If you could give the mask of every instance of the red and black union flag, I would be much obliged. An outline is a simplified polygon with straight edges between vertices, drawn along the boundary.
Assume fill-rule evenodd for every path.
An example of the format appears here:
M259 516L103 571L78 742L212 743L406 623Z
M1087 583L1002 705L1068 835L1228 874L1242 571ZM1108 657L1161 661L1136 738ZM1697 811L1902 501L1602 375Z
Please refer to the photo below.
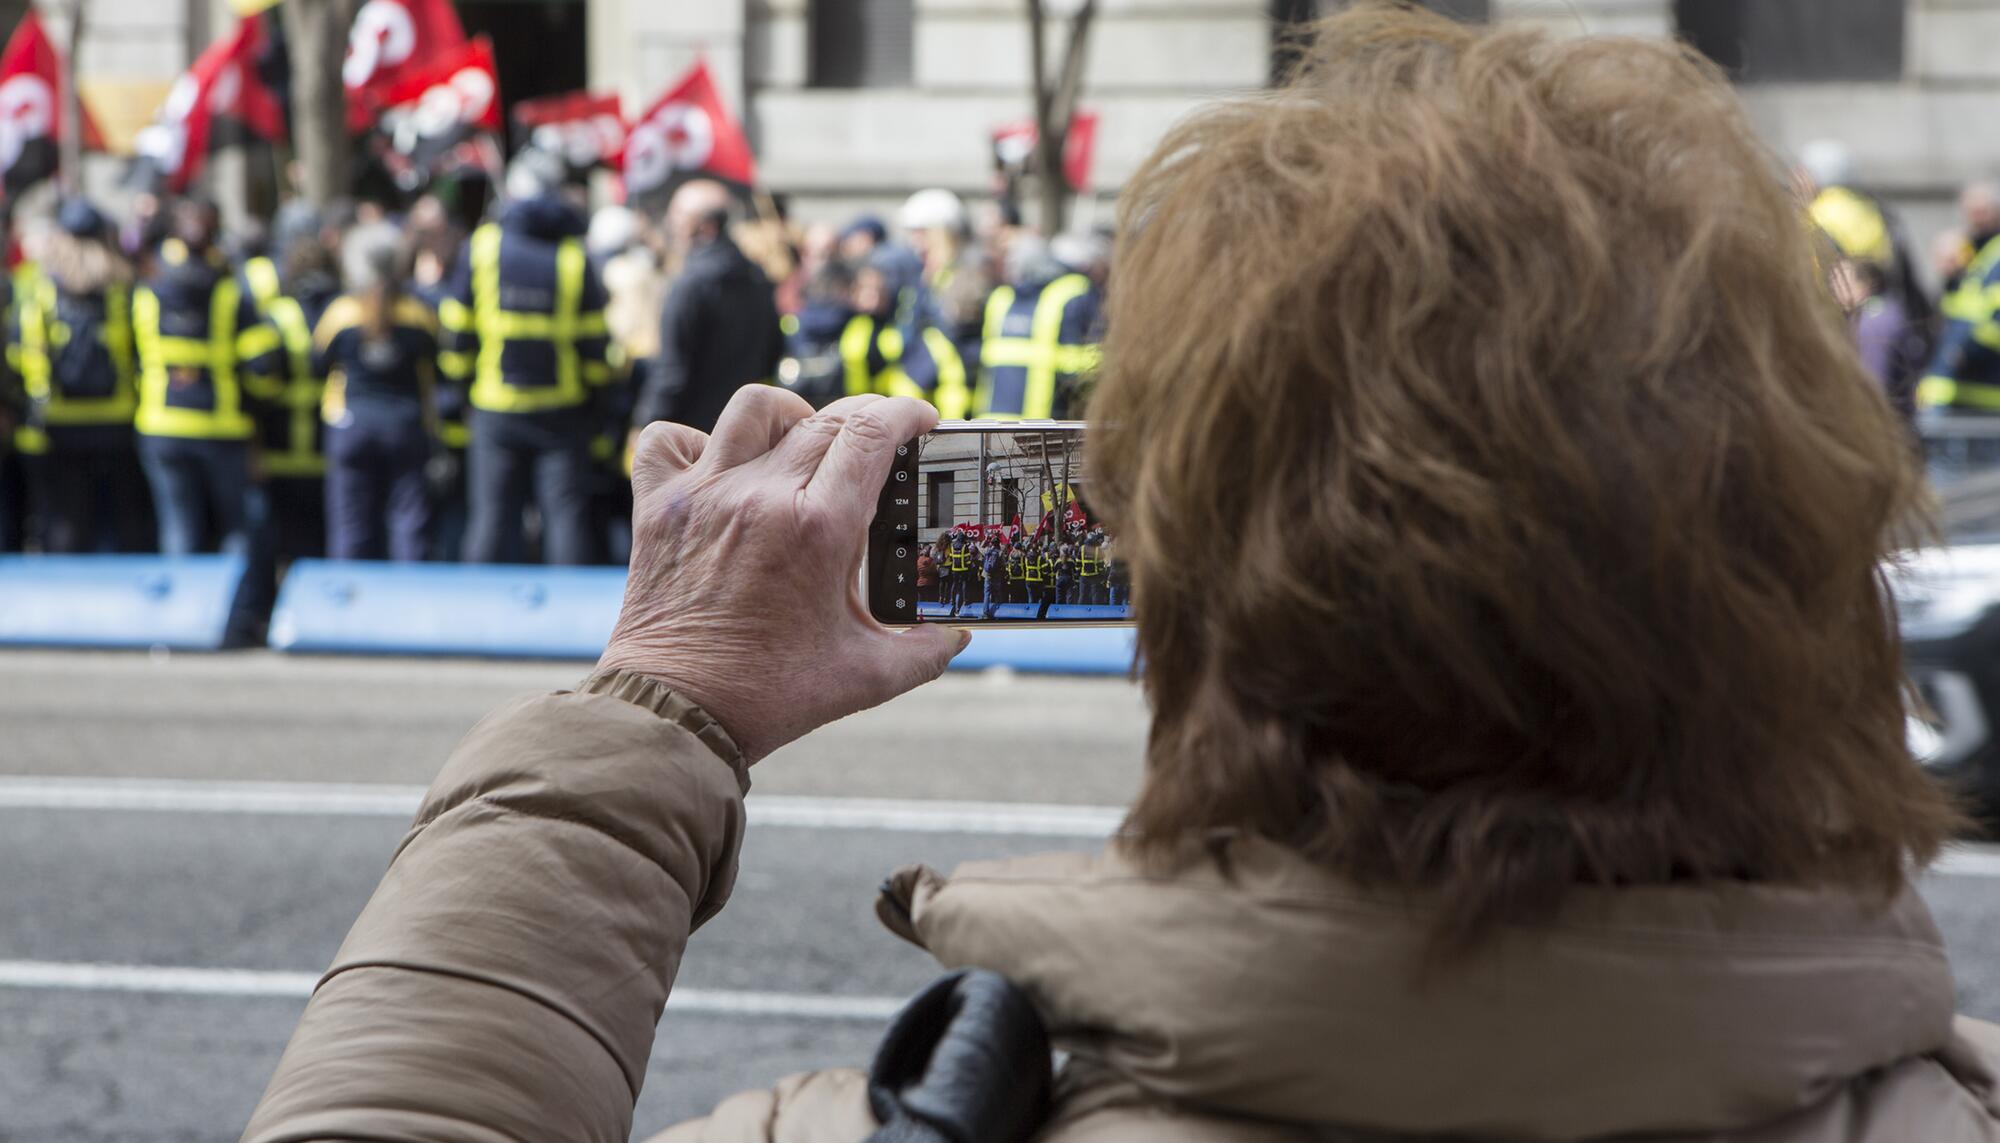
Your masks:
M30 8L0 54L0 192L9 199L56 172L65 125L60 90L61 60L34 10ZM103 141L86 108L81 115L85 147L101 151Z
M746 190L756 182L755 160L743 130L724 104L705 63L700 61L628 130L621 164L628 199L639 200L658 196L692 177L710 177Z
M348 128L353 135L365 132L411 81L433 74L463 48L467 37L450 0L366 0L358 10L350 34L342 75L348 103Z
M502 127L500 91L491 42L482 35L436 58L427 69L410 73L386 92L378 126L391 145L385 161L401 187L413 189L432 177L453 174L468 166L487 168L491 134Z
M258 63L265 46L264 24L258 17L241 19L233 33L208 47L175 83L154 122L140 132L135 144L143 185L158 186L177 194L184 191L215 150L257 139L282 142L286 135L282 104L260 74Z
M578 91L519 102L513 110L517 144L561 157L573 172L586 172L602 166L614 165L624 149L627 133L618 94Z

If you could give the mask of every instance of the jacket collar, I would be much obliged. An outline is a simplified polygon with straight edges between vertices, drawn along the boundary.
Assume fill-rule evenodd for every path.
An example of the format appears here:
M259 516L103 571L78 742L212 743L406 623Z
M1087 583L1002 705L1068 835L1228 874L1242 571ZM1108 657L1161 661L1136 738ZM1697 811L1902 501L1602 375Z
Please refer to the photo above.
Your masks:
M1555 1140L1629 1133L1721 1131L1762 1122L1813 1102L1862 1072L1944 1047L1952 1032L1953 982L1938 933L1922 901L1910 890L1883 909L1839 892L1738 885L1582 891L1552 927L1504 934L1463 963L1421 973L1426 910L1421 899L1357 890L1272 843L1240 838L1219 845L1215 861L1171 877L1148 876L1117 856L1061 855L963 867L948 882L927 869L902 869L885 888L883 920L951 966L999 970L1033 995L1063 1048L1120 1074L1155 1096L1234 1115L1390 1131Z

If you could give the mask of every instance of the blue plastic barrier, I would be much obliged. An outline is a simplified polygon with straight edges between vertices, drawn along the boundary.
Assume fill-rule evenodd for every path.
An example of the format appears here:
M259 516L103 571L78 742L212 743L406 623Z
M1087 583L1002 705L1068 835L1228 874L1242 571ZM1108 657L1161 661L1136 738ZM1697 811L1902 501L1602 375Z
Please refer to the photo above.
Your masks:
M623 569L313 561L295 562L283 584L270 629L270 645L285 651L544 658L596 658L608 639L621 605L626 577Z
M1004 665L1019 671L1073 674L1125 674L1132 668L1136 633L1130 628L1084 628L1029 629L977 628L971 643L953 662L953 669L975 670Z
M175 649L214 650L222 646L231 604L245 570L242 557L217 555L168 558L149 556L0 556L0 644L113 648L162 646Z
M271 646L295 652L595 659L609 636L622 601L626 574L620 569L298 561L285 578L271 626ZM1123 674L1132 666L1133 634L1129 629L1103 628L1018 630L983 628L953 667L976 670L1001 665L1024 671L1081 674ZM1107 619L1122 617L1122 609L1070 605L1050 608L1074 618ZM1000 607L998 618L1032 619L1037 605L1014 604Z

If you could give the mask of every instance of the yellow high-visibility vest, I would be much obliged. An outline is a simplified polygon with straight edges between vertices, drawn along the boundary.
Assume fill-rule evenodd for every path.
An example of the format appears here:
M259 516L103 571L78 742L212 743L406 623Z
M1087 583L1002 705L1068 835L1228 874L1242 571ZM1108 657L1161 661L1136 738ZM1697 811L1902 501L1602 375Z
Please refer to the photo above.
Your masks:
M617 376L611 364L584 361L577 345L580 340L609 336L603 310L581 310L588 261L582 242L566 238L557 246L555 303L552 312L512 311L502 307L501 274L502 230L497 223L487 223L474 232L470 244L471 306L449 297L440 303L438 317L441 328L449 333L471 333L477 336L477 353L469 363L462 354L443 353L439 357L447 376L459 376L469 369L472 383L467 397L472 407L492 412L529 413L579 407L589 399L589 387L610 384ZM545 342L553 346L556 368L554 386L524 388L507 383L501 360L508 343Z
M1063 315L1068 304L1091 289L1087 276L1071 273L1048 282L1036 296L1028 336L1010 336L1005 332L1006 320L1015 307L1018 295L1012 287L999 286L987 300L981 358L982 376L972 404L976 419L1037 420L1053 418L1059 378L1094 372L1101 357L1097 345L1065 345L1061 339Z
M255 396L281 406L286 416L278 448L267 443L261 454L265 470L274 477L322 477L326 469L319 438L325 384L313 371L313 330L298 299L283 295L277 267L269 257L246 260L242 271L259 314L277 330L285 353L286 378L261 387L253 380L250 386Z
M2000 238L1992 239L1981 249L1959 278L1957 287L1942 300L1940 310L1947 322L1963 323L1970 327L1967 336L1984 347L2000 353L2000 284L1988 286L1987 280L2000 265ZM2000 412L2000 384L1967 380L1934 373L1923 378L1915 390L1918 407L1975 409L1985 412Z
M59 287L27 263L14 274L16 338L8 346L9 363L21 377L26 396L35 404L37 424L21 426L15 433L15 446L27 454L44 454L50 445L45 428L132 424L138 405L128 286L113 282L104 287L104 319L97 333L113 369L112 391L104 396L84 397L64 393L54 384L54 354L73 337L71 327L58 318Z
M240 343L236 323L242 293L233 278L219 279L211 294L207 338L166 337L161 331L161 302L148 286L136 289L133 301L134 336L139 364L139 403L134 425L141 434L166 437L247 441L255 435L255 425L245 408L243 389L239 379L239 361L269 347L243 343L270 330L246 330ZM212 386L212 401L207 409L169 404L171 373L184 369L206 370Z

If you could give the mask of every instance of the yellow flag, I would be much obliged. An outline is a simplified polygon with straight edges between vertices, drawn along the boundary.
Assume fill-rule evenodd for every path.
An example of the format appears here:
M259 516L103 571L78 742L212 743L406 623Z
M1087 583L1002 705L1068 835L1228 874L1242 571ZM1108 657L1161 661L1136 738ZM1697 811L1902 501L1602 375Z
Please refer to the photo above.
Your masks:
M231 0L233 10L241 17L249 17L259 14L276 6L282 0Z

